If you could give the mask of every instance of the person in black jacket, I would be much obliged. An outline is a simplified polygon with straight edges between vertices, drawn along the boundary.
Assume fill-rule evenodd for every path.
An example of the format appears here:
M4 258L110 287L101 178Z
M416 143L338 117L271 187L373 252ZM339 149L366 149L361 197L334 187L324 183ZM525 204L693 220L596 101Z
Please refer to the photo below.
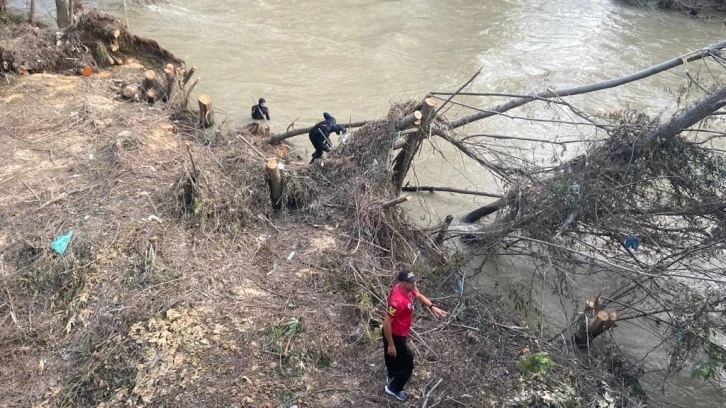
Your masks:
M325 120L318 123L313 127L309 133L309 138L315 149L315 151L312 155L312 159L310 163L312 163L323 156L323 152L328 152L332 149L332 144L330 141L329 136L332 131L339 135L342 133L346 133L346 129L342 126L337 125L336 119L327 112L323 114Z
M251 109L251 115L253 119L260 120L264 119L271 120L268 107L266 105L266 101L264 98L260 98L257 105L253 105Z

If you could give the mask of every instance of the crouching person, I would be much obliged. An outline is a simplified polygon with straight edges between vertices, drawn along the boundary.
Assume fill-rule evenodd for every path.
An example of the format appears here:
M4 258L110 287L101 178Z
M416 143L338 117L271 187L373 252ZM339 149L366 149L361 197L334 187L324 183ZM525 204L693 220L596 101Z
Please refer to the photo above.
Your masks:
M312 160L309 162L312 163L323 156L323 152L329 152L332 148L332 144L329 138L330 133L334 132L339 135L346 133L346 129L342 126L337 125L336 119L327 112L323 114L325 120L318 123L313 127L309 133L309 138L315 149L315 151L312 155Z

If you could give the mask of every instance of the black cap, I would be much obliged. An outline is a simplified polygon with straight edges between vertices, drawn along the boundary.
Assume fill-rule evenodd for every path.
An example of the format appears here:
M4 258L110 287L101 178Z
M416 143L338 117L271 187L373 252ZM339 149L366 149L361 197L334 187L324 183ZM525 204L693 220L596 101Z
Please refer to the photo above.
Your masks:
M334 119L328 112L324 112L323 115L323 116L325 120L329 120Z
M266 103L266 102L265 98L260 98L258 101L259 104Z
M402 282L415 283L419 281L419 278L415 276L413 272L404 270L404 271L399 272L398 277L398 281Z

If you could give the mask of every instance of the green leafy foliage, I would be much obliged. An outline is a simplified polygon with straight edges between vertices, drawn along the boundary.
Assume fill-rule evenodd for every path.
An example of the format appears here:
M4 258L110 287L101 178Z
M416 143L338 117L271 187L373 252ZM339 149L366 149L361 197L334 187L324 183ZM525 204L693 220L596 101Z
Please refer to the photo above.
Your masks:
M519 367L521 371L537 375L546 375L555 365L555 364L548 352L537 352L539 353L530 354L522 356L520 360Z
M694 363L691 372L691 378L698 379L708 380L717 378L719 369L726 370L726 351L712 344L709 344L706 355L706 360L699 360Z

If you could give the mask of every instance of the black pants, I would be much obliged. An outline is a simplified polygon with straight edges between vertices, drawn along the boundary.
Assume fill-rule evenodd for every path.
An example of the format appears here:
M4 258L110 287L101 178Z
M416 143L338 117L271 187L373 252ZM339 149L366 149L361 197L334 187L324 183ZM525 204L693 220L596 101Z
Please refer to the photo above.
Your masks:
M389 385L389 390L396 393L402 390L410 378L414 367L414 358L412 353L406 343L407 338L398 336L392 335L393 342L396 349L396 357L394 358L387 353L388 345L385 335L383 338L384 358L388 374L388 378L393 378Z
M312 142L315 149L315 151L312 155L312 159L310 163L312 163L317 159L321 158L323 156L323 152L328 152L330 151L330 147L325 143L314 140Z

